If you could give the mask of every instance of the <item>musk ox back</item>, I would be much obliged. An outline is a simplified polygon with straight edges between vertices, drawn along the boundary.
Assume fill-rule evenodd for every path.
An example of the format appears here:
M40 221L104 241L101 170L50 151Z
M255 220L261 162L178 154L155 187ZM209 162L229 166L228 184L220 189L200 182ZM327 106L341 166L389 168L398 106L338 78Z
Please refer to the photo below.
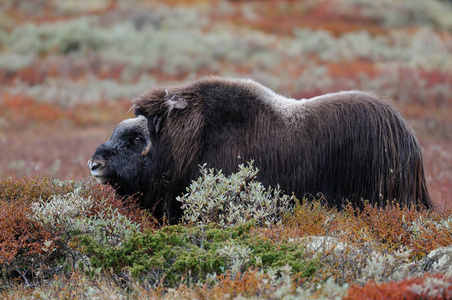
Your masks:
M171 220L177 220L181 215L180 204L175 200L199 174L199 165L206 163L210 167L229 173L236 171L238 164L253 160L256 167L260 169L257 179L267 186L279 186L287 193L294 193L299 197L323 195L330 205L340 207L346 199L361 207L362 199L383 206L389 199L408 206L421 204L428 207L432 205L426 188L421 149L412 130L394 106L377 96L366 92L352 91L330 94L305 100L288 99L253 81L240 79L226 79L211 77L181 87L156 88L142 95L134 101L135 115L146 117L152 146L147 156L149 163L140 190L143 194L142 206L154 208L157 216L165 214Z

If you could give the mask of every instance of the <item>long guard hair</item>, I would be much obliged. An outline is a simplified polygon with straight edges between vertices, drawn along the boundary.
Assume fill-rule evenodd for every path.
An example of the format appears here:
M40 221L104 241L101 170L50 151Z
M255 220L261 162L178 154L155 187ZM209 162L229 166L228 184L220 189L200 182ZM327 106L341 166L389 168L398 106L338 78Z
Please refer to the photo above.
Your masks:
M255 166L259 168L258 179L265 185L274 187L278 184L285 193L293 193L300 198L310 195L322 195L330 205L341 207L345 199L361 207L363 199L383 207L390 200L407 206L420 205L431 207L432 203L427 190L421 148L411 128L394 105L376 95L360 91L351 91L329 94L309 99L298 100L286 98L251 80L209 77L184 86L153 89L134 100L135 115L142 115L147 118L152 145L149 156L152 162L151 177L144 193L146 197L145 206L150 207L158 205L168 216L178 218L181 214L180 205L175 198L185 192L187 187L199 174L199 165L206 163L209 168L221 169L226 174L236 172L238 164L253 160Z

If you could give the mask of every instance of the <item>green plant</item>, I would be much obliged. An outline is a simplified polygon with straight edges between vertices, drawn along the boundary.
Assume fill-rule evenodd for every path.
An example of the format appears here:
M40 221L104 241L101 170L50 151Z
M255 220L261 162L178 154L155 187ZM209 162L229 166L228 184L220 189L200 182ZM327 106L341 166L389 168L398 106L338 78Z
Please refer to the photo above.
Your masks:
M258 225L267 226L277 223L281 220L282 215L291 211L291 203L295 199L286 195L282 195L278 187L274 189L270 188L266 189L261 183L257 181L257 175L259 170L253 167L251 161L247 166L240 164L238 172L227 176L213 169L207 169L205 165L201 167L201 175L197 180L192 182L188 189L188 193L176 199L181 202L184 213L182 220L186 222L206 224L211 223L215 223L222 227L242 225L250 221L256 222Z
M79 240L84 247L93 267L108 270L112 269L118 274L130 274L132 278L155 285L174 286L181 282L190 283L202 283L215 274L225 274L229 272L233 276L238 276L251 267L259 268L263 270L278 270L286 265L290 266L291 272L302 278L311 276L316 269L316 262L305 258L303 249L294 244L287 244L279 245L256 237L250 225L241 225L224 229L219 229L212 225L188 227L181 225L168 226L154 232L136 234L118 247L104 247L91 237L85 236Z

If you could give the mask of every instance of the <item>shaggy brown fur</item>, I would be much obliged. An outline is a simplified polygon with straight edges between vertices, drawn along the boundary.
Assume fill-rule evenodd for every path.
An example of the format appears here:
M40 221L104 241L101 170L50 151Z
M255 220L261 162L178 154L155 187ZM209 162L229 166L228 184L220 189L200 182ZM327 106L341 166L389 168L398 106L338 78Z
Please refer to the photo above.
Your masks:
M238 164L252 160L259 170L258 179L266 186L279 186L287 193L294 193L299 197L322 194L329 204L340 207L346 198L360 207L363 199L382 206L389 200L395 200L400 204L410 206L419 204L430 207L431 201L427 190L423 167L421 148L410 127L393 105L375 95L359 91L352 91L330 94L305 100L288 99L253 81L249 80L211 77L184 86L153 89L134 101L136 115L143 115L147 118L152 145L150 153L152 164L152 173L147 190L142 192L148 195L145 206L152 207L158 200L170 218L181 216L180 205L174 198L186 191L186 186L199 175L199 165L206 163L208 167L222 169L224 173L236 172Z

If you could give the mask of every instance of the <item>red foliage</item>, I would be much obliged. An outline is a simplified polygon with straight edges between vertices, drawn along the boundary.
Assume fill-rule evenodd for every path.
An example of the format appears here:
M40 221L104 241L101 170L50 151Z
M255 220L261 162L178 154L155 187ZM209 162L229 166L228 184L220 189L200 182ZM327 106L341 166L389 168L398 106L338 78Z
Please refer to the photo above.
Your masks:
M9 265L19 254L23 257L22 262L26 262L32 260L34 256L44 253L44 241L54 241L58 238L48 231L41 225L39 223L29 219L30 209L23 203L17 203L0 200L0 265Z
M443 140L433 136L434 134L441 135L443 134L438 130L432 133L428 136L422 136L420 139L423 149L424 164L426 172L426 175L429 187L429 192L434 202L437 206L439 210L443 210L445 208L452 209L452 200L451 196L452 186L452 157L450 149L452 149L452 140L443 139ZM451 136L452 132L448 131Z
M329 63L329 73L332 78L344 78L351 79L355 78L361 74L366 74L370 78L374 78L378 75L378 71L374 63L370 61L364 60L355 60L357 61L334 63Z
M420 258L431 251L439 247L451 245L452 241L452 237L448 231L431 222L422 222L422 220L428 220L439 221L445 219L450 215L450 211L439 212L433 211L410 209L405 207L401 207L397 204L391 204L382 209L375 206L366 205L363 211L359 217L366 223L374 239L384 245L391 250L395 250L402 245L408 247L413 250L412 256L416 258Z
M348 295L343 298L345 300L359 300L364 299L387 300L431 299L451 299L452 295L452 278L443 274L437 274L433 275L426 275L422 277L403 280L399 282L393 282L381 284L370 282L363 286L353 285L348 289Z
M11 203L28 205L33 202L40 200L44 200L45 201L55 194L65 194L74 189L74 182L66 182L63 184L55 184L54 180L47 176L38 175L33 177L18 179L6 176L0 176L0 201Z
M337 233L350 244L360 245L370 242L383 251L397 251L402 245L413 250L410 257L419 259L423 257L434 249L452 244L452 237L449 231L437 224L449 218L451 211L446 209L434 211L423 209L401 207L397 204L388 204L383 208L366 204L361 212L350 204L339 212L321 206L319 202L303 202L296 205L293 214L286 217L284 228L274 228L261 230L260 234L275 241L286 238L295 238L309 236L335 235ZM346 236L342 236L344 232L348 232Z
M140 229L144 231L156 228L159 224L151 214L146 210L140 208L138 202L134 197L122 198L117 197L114 191L111 187L103 185L91 181L85 183L81 196L84 197L90 197L94 199L95 204L90 213L94 215L107 206L111 207L118 210L118 212L127 217L132 221L141 224Z
M0 94L0 116L11 122L16 126L21 127L29 124L35 122L49 123L57 121L66 121L70 120L79 125L90 125L108 122L118 122L127 116L127 112L130 108L131 104L129 100L119 101L113 104L105 102L101 102L95 105L80 104L68 108L64 108L59 105L46 102L39 102L25 94L10 94L4 92Z
M56 3L58 1L38 1L28 8L25 6L20 4L18 0L13 0L4 7L1 8L7 16L13 19L17 22L34 22L38 24L44 23L55 22L61 20L66 20L71 17L77 17L81 15L96 15L115 10L117 6L117 0L104 1L104 5L97 7L94 5L84 9L79 12L72 10L66 14L62 14Z
M260 1L231 1L231 5L235 6L238 13L227 17L227 21L244 26L251 26L259 30L276 34L285 35L292 35L294 28L309 28L315 30L324 30L329 32L335 36L339 36L346 33L365 30L371 34L383 34L387 31L377 24L375 20L362 17L357 12L351 16L346 14L342 14L338 12L333 1L320 1L314 5L308 3L300 6L300 1L284 1L284 8L281 8L281 1L276 1L266 1L264 6ZM255 14L260 17L250 18L245 15L242 8L244 4L252 6ZM176 2L184 2L180 0Z
M217 278L218 283L211 288L209 288L207 284L195 288L197 298L204 299L214 299L223 298L226 294L228 299L255 297L262 298L270 298L277 288L270 283L271 279L269 275L264 273L259 273L257 269L250 269L242 274L240 273L233 277L230 273L218 275ZM179 290L184 290L190 295L190 289L185 286L180 286Z
M423 88L431 88L438 84L442 84L452 86L452 73L450 72L435 70L428 70L420 69L419 72L420 77L426 80L427 85Z
M1 101L0 106L9 120L17 124L23 125L27 124L31 121L46 122L56 121L56 120L65 116L65 115L61 108L50 103L38 103L26 95L20 94L11 95L7 93L2 93L0 96Z
M218 276L219 281L212 291L214 295L230 295L231 299L240 296L244 297L262 294L264 291L269 289L270 285L267 286L261 282L266 282L262 279L269 279L266 274L258 274L257 271L259 270L250 270L241 275L239 273L237 277L232 277L229 272L227 275L222 275L224 274ZM258 278L261 280L256 280Z
M51 241L53 242L59 238L53 234L37 222L29 218L31 213L30 208L30 204L41 199L45 200L55 194L68 192L74 187L70 182L63 185L56 185L50 177L39 176L17 180L13 178L0 176L0 264L8 264L19 255L24 257L23 261L27 261L35 256L44 253L44 241Z

